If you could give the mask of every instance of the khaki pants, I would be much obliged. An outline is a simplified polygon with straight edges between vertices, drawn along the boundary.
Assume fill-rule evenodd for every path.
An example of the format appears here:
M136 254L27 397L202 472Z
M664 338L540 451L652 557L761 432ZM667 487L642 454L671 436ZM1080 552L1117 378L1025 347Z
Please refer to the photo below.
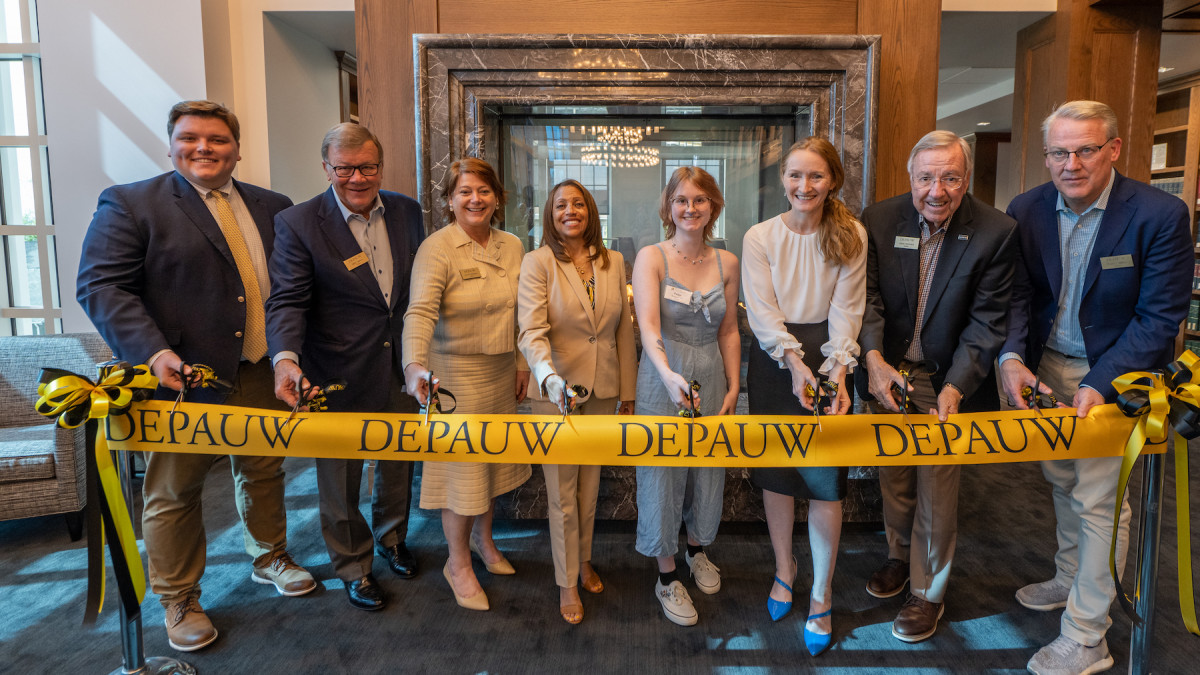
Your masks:
M1051 484L1055 511L1058 548L1055 557L1056 579L1070 590L1066 607L1061 619L1061 634L1085 645L1095 646L1103 639L1111 623L1109 609L1115 597L1115 589L1108 563L1118 478L1122 457L1042 461L1043 474ZM1047 349L1040 362L1038 374L1061 402L1070 403L1089 367L1086 359L1070 357ZM1126 496L1118 530L1117 571L1123 570L1127 553L1131 513Z
M889 550L889 557L908 562L910 567L910 589L913 595L932 603L944 602L956 546L958 490L961 466L880 466L879 471L885 529ZM910 397L921 414L937 406L937 396L928 375L916 375ZM876 402L870 403L873 414L892 414Z
M150 586L165 608L193 591L199 593L206 560L206 538L202 509L204 479L219 455L158 452L147 453L143 494L145 503L142 526L149 565ZM286 515L284 507L284 485L283 458L269 457L230 456L236 504L242 523L245 548L257 567L267 563L275 553L286 550ZM235 390L226 401L227 405L282 409L284 405L275 399L272 371L268 359L255 364L241 363Z
M601 467L597 465L557 465L543 464L542 468L545 476L548 501L548 517L556 584L565 588L577 586L581 564L591 560L595 516ZM575 414L615 414L617 398L604 399L590 399L577 408ZM552 403L535 401L530 404L533 414L556 414L559 410Z

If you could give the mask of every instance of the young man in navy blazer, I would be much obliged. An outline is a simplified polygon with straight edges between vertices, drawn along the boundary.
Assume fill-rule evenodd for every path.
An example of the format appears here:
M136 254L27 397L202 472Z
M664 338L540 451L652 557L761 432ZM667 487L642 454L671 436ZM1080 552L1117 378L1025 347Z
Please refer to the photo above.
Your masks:
M1020 256L1000 370L1004 388L1013 406L1027 408L1020 391L1040 378L1040 389L1077 408L1079 418L1085 418L1092 407L1116 399L1112 380L1128 372L1163 368L1174 358L1174 338L1187 311L1194 260L1187 208L1177 197L1120 175L1112 166L1122 150L1115 115L1107 105L1092 101L1071 101L1059 107L1043 123L1046 164L1053 180L1015 197L1007 210L1018 222ZM1015 594L1021 605L1046 612L1064 607L1059 637L1032 656L1027 668L1034 674L1102 672L1114 665L1105 640L1115 588L1108 566L1120 457L1042 462L1043 473L1052 486L1059 547L1055 557L1056 573L1052 579L1023 587ZM1127 549L1130 510L1127 502L1123 505L1117 545L1117 569L1122 570Z
M356 412L416 412L416 401L400 390L404 380L400 365L403 316L408 303L411 265L425 232L419 204L405 195L380 190L384 154L377 138L364 126L347 122L334 126L324 137L320 153L331 188L308 201L285 210L276 217L276 247L271 259L272 293L267 305L268 339L275 369L275 394L288 405L294 405L307 383L320 387L335 379L346 380L346 390L328 394L329 410ZM385 460L377 463L370 528L358 507L363 460L318 459L316 463L322 533L337 576L344 581L350 605L365 610L383 609L387 597L372 575L373 547L377 547L393 571L403 579L416 575L416 562L405 543L411 497L412 461Z
M269 290L267 263L274 242L273 217L292 202L285 196L231 178L240 156L238 119L225 107L208 101L185 101L173 106L168 117L169 156L176 170L151 179L105 189L84 240L77 283L77 299L118 359L148 364L160 383L155 398L174 400L184 380L193 378L191 364L204 364L235 385L228 395L209 388L192 390L187 401L278 409L266 347L262 302ZM165 608L169 645L184 652L199 649L215 640L218 633L199 604L206 546L201 501L205 477L217 455L151 452L145 473L143 526L151 586ZM253 581L273 585L282 595L301 595L316 588L313 576L292 561L286 550L283 458L230 456L246 550L254 559Z

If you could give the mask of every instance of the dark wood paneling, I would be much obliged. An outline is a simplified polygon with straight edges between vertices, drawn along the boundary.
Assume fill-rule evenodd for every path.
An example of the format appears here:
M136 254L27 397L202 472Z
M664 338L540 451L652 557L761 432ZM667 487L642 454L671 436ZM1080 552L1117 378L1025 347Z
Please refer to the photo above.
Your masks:
M734 34L850 34L855 32L858 0L590 0L438 0L438 19L440 32L449 34L520 33L699 33Z
M972 191L975 197L988 204L994 206L997 180L998 148L1000 143L1008 143L1011 139L1011 134L1002 132L975 133Z
M859 32L863 34L878 34L882 38L879 95L875 199L881 200L910 190L906 166L908 155L912 147L922 136L935 128L938 79L938 61L940 38L940 1L864 0L859 7Z
M355 9L360 121L378 136L385 151L384 188L412 195L416 194L413 62L412 35L416 33L437 33L437 0L410 0L402 3L391 0L356 0Z
M1058 101L1056 93L1066 85L1062 70L1056 67L1055 40L1056 26L1055 15L1050 15L1020 31L1017 36L1012 133L1014 157L1011 165L1013 173L1012 184L1017 192L1023 192L1050 179L1044 164L1041 122Z

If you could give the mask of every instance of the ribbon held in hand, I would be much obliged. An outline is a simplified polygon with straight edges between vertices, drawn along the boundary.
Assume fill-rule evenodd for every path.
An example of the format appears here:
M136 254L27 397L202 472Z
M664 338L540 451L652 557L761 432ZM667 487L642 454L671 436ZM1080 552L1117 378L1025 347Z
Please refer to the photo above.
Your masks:
M1133 465L1147 443L1153 444L1164 443L1172 434L1176 470L1177 540L1180 610L1187 631L1199 636L1192 587L1190 540L1188 451L1187 440L1200 436L1200 357L1187 350L1164 371L1130 372L1114 380L1113 385L1118 392L1117 407L1125 415L1138 420L1127 441L1118 481L1110 559L1110 569L1122 607L1137 625L1143 620L1136 615L1132 601L1125 593L1118 578L1115 555L1119 520L1129 477Z
M44 416L56 418L56 423L63 428L75 428L86 423L88 499L86 509L88 540L88 590L84 624L92 624L101 610L104 596L105 568L103 553L106 534L120 597L128 617L137 616L145 591L145 575L128 510L107 443L107 434L99 432L108 416L125 414L135 402L148 400L159 382L144 366L133 366L124 362L112 362L102 366L98 383L66 370L43 368L38 387L37 411Z

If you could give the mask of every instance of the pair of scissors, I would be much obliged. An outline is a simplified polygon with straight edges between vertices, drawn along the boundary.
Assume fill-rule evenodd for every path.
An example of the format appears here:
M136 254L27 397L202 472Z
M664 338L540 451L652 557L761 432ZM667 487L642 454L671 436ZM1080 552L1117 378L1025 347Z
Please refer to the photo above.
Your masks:
M813 399L813 413L817 420L819 430L823 430L820 417L821 415L820 411L823 406L832 404L838 393L839 387L838 382L825 379L820 379L816 388L810 384L806 384L805 389L805 394Z
M697 400L701 387L700 383L694 379L689 382L688 398L689 408L681 409L678 414L679 416L691 418L701 417L701 413L697 410Z
M588 396L589 390L582 385L575 384L565 387L564 393L565 403L563 415L563 422L568 414L572 414L579 404L579 400Z
M175 412L179 404L183 402L188 392L193 389L210 388L218 389L223 393L227 393L233 390L233 384L217 377L212 368L203 364L191 364L181 363L178 372L181 378L182 385L170 412ZM185 377L183 373L184 367L192 370L191 375Z
M310 384L300 386L299 395L285 423L292 421L302 406L306 406L308 412L319 412L327 410L327 393L346 390L347 382L342 379L334 379L320 387ZM301 382L307 381L301 373Z
M424 424L429 424L429 416L431 413L446 414L452 413L456 408L456 398L449 390L442 388L434 389L436 382L431 370L425 378L427 383L429 393L426 404L420 406L418 413L424 416ZM441 404L441 395L449 397L453 406L447 410L443 410Z
M1040 416L1042 409L1057 407L1058 402L1053 393L1045 394L1040 392L1040 377L1035 376L1035 381L1032 387L1028 386L1023 387L1021 391L1021 396L1028 408L1036 410Z
M895 383L892 384L892 390L899 398L899 407L906 424L915 435L915 431L909 418L909 411L918 412L915 408L915 404L910 395L910 387L916 376L920 374L934 375L937 371L937 364L930 360L924 360L913 364L907 369L899 369L898 373L903 379L903 387Z

